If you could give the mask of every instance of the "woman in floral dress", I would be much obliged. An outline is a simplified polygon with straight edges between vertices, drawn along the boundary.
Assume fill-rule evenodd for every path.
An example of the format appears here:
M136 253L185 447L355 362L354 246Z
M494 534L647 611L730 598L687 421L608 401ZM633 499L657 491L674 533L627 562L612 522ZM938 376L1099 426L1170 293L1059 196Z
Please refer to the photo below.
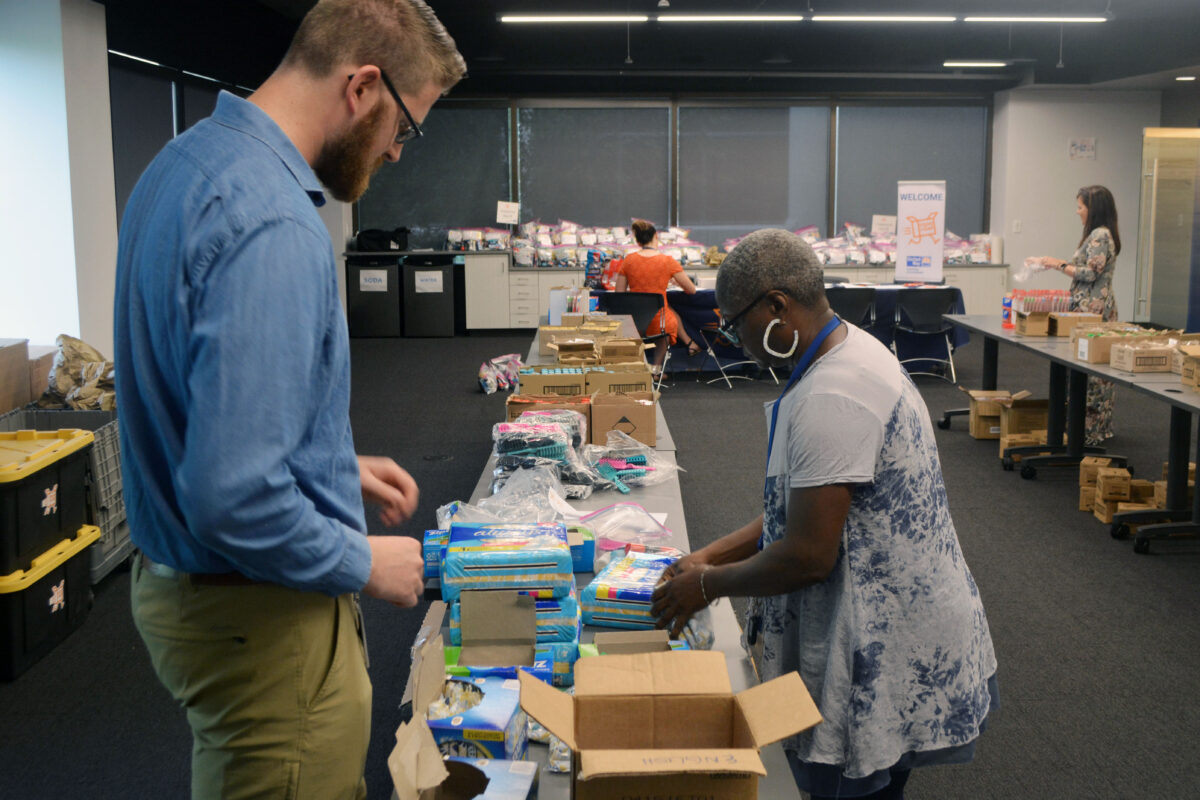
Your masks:
M1076 212L1083 223L1083 236L1070 262L1045 256L1042 261L1046 268L1059 270L1071 278L1072 310L1101 314L1104 321L1115 321L1118 317L1116 299L1112 286L1117 257L1121 249L1115 202L1107 187L1095 185L1078 190ZM1094 447L1112 436L1112 414L1115 386L1112 382L1089 377L1086 418L1086 443Z

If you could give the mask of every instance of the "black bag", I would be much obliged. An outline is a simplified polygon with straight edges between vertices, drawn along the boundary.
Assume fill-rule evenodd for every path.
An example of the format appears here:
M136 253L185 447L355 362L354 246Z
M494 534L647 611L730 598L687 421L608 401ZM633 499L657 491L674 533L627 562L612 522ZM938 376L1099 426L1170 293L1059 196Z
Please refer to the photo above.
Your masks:
M398 250L407 250L409 229L402 226L391 231L376 229L359 230L355 239L356 250L362 252L375 252L392 250L392 243L396 244Z

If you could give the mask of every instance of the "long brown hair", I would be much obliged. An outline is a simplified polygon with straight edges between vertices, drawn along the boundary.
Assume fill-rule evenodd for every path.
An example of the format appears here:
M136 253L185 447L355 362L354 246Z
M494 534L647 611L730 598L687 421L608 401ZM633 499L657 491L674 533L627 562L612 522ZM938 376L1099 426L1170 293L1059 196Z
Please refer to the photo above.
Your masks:
M1077 197L1088 210L1083 232L1080 242L1080 247L1095 228L1106 227L1110 232L1113 238L1116 255L1121 252L1121 244L1118 228L1117 212L1113 195L1106 187L1098 185L1082 187L1077 193Z
M636 241L640 246L645 247L652 242L657 231L654 225L647 221L638 219L633 221L632 226L632 231Z

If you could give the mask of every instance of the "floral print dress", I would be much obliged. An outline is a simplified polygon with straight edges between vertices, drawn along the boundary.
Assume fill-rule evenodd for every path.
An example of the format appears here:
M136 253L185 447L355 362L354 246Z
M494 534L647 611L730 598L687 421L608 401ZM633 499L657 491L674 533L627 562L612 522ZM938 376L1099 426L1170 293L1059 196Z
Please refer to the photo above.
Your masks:
M1071 284L1072 310L1100 314L1105 322L1118 320L1116 300L1112 285L1116 262L1115 242L1108 227L1096 227L1069 260L1076 270ZM1085 435L1087 444L1094 446L1113 436L1112 418L1115 390L1115 384L1098 378L1089 378L1088 385Z
M855 486L835 566L824 582L785 595L751 599L746 645L754 631L762 642L762 680L798 670L825 721L783 743L799 787L810 794L867 793L887 782L887 770L968 761L990 711L997 706L996 658L979 592L964 559L951 518L929 414L920 394L891 354L875 338L850 325L847 338L824 355L782 399L764 489L763 547L785 536L790 489L846 483Z

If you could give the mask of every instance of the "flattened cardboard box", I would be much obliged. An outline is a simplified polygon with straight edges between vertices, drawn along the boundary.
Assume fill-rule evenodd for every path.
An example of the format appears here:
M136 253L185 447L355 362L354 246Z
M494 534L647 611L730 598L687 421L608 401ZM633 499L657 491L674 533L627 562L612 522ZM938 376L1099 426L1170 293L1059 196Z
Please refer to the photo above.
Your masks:
M592 444L607 444L607 435L610 430L620 430L635 439L651 447L656 447L656 405L654 395L649 392L635 392L626 394L601 393L592 396L591 438Z
M1102 315L1083 312L1050 312L1048 335L1059 337L1069 337L1076 326L1090 324L1102 321Z
M577 800L608 800L612 798L703 798L707 800L749 800L757 797L759 777L767 773L759 755L759 748L821 723L820 715L797 672L733 694L723 654L709 650L598 656L578 662L574 696L566 695L527 675L520 675L522 708L573 750L573 797Z
M29 349L30 396L32 401L37 401L48 389L48 380L58 348L54 346L36 346L30 345Z
M587 418L590 429L591 405L591 397L587 395L576 396L543 395L525 394L515 394L508 397L506 401L506 420L513 423L524 411L533 410L543 410L566 409L576 411L583 414Z

